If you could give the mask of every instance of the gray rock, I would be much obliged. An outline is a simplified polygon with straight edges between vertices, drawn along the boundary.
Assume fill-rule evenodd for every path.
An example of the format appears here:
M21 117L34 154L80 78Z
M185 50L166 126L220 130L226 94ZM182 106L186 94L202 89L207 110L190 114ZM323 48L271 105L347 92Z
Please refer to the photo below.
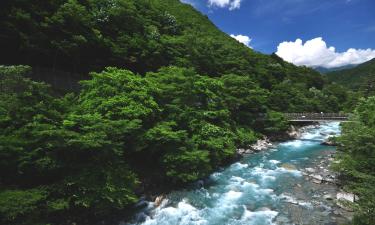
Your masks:
M333 141L329 139L324 141L320 144L323 145L331 146L335 146L338 144Z
M322 180L313 179L312 182L317 184L321 184L322 182Z
M314 179L321 181L323 180L323 177L321 175L317 174L311 174L310 177L312 177Z
M316 170L312 168L306 168L305 170L310 173L315 173Z
M335 210L334 209L333 214L337 215L341 215L341 212L339 210Z
M329 200L333 200L334 197L330 194L327 194L323 196L324 199Z
M256 151L262 151L268 149L271 145L272 147L272 144L267 137L262 138L264 139L256 140L258 141L254 144L250 146L250 149Z
M345 192L341 191L343 192L338 192L336 196L337 200L342 200L352 202L352 203L356 201L357 199L358 201L358 196L357 196L352 193Z

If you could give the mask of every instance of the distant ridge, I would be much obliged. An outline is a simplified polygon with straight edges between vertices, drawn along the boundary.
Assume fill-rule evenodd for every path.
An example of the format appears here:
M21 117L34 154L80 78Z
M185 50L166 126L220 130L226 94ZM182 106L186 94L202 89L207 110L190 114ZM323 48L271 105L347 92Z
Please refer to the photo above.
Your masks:
M342 85L351 89L359 89L363 88L370 83L373 83L375 80L375 58L371 60L357 66L353 68L330 72L326 74L327 78L331 81Z
M339 67L330 68L322 67L314 67L314 69L323 74L325 74L331 72L344 70L354 68L359 65L357 64L350 64L348 65L347 65Z

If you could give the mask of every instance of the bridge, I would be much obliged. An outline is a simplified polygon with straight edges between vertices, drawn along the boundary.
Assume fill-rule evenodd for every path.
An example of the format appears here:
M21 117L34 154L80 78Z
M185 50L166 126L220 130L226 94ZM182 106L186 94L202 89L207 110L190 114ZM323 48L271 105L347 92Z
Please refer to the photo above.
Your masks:
M330 121L347 121L349 117L349 115L348 114L340 113L284 113L284 115L289 121L294 122L311 122Z

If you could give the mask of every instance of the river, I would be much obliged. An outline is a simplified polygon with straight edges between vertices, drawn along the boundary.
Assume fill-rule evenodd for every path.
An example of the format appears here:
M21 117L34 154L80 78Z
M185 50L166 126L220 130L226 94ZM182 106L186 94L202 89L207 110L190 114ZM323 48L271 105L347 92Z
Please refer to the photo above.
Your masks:
M306 128L299 139L275 144L268 150L243 157L240 161L212 174L205 182L202 188L191 188L170 193L160 206L156 207L151 203L137 214L133 224L152 225L223 225L227 224L236 225L244 224L251 225L292 224L341 224L349 221L336 205L333 198L326 196L335 196L338 190L335 184L314 182L306 176L306 168L317 168L326 171L331 155L335 151L335 147L324 146L320 143L331 135L338 135L340 131L339 122L330 122ZM328 164L323 167L324 163Z

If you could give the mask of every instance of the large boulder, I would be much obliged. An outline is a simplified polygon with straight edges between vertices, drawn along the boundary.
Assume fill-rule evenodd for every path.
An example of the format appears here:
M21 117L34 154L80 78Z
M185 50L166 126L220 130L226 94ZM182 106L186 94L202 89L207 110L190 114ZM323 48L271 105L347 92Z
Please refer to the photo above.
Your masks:
M340 192L338 192L336 196L337 200L342 200L352 202L352 203L358 200L358 196L355 195L355 194L342 191Z
M322 145L333 146L337 146L337 143L333 140L335 139L329 138L327 139L320 144Z

